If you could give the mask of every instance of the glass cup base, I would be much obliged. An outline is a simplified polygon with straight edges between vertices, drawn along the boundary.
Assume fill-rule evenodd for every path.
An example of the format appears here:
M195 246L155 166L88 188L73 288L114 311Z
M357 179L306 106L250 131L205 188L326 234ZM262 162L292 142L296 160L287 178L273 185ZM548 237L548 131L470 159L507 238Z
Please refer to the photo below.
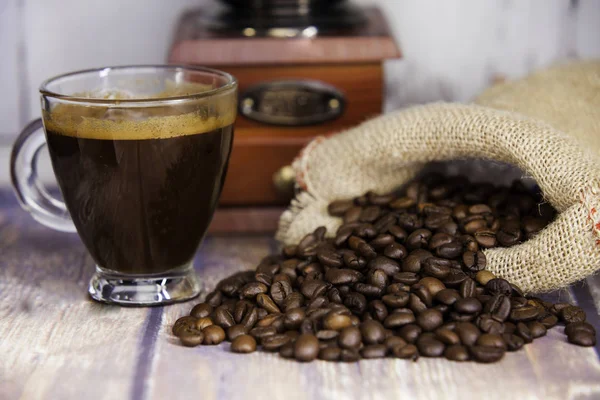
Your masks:
M145 277L123 274L116 274L112 271L105 271L100 267L96 267L96 272L90 281L88 292L93 299L102 303L117 304L123 306L159 306L189 300L199 295L202 287L191 263L178 268L155 276Z

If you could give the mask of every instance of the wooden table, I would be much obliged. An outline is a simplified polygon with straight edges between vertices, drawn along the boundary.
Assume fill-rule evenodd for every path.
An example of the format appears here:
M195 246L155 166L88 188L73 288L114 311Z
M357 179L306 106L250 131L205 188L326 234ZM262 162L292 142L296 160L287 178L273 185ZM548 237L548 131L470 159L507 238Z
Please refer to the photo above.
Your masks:
M31 217L19 209L10 192L0 190L0 399L164 399L231 399L246 398L283 399L343 399L347 398L390 399L600 399L600 365L597 349L576 347L567 343L561 327L552 329L546 337L537 340L518 353L510 353L498 364L453 363L442 359L421 359L417 362L391 359L363 361L349 364L333 364L320 361L303 364L262 353L239 355L229 352L228 344L190 348L181 347L170 332L171 325L179 317L187 313L197 301L160 308L123 308L98 304L87 298L86 290L94 265L77 236L54 232L34 222ZM276 243L267 236L209 237L198 254L195 266L210 290L219 279L234 271L253 267L260 258L276 248ZM590 321L599 331L600 277L594 277L584 283L546 296L577 303L586 309Z

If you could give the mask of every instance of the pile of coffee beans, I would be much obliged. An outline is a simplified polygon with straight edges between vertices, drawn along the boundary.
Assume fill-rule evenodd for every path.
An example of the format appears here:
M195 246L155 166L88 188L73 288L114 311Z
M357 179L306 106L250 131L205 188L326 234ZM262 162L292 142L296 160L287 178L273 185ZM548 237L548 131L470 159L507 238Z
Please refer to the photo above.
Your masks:
M455 361L496 362L508 351L517 351L560 322L565 323L568 341L581 346L594 346L597 334L581 308L565 303L552 304L535 297L526 297L520 288L486 270L486 258L483 249L513 246L535 235L555 218L555 210L544 202L540 194L529 190L520 181L503 188L487 184L474 184L464 177L447 178L437 175L430 175L408 185L401 194L380 195L369 193L351 200L335 201L329 205L329 213L344 220L334 237L326 238L326 229L320 227L293 246L286 246L279 255L265 257L255 270L239 272L221 281L202 303L195 306L189 315L176 320L173 331L183 345L217 344L228 338L233 352L250 353L258 349L301 361L321 360L350 362L362 359L388 357L416 360L419 356L442 357Z

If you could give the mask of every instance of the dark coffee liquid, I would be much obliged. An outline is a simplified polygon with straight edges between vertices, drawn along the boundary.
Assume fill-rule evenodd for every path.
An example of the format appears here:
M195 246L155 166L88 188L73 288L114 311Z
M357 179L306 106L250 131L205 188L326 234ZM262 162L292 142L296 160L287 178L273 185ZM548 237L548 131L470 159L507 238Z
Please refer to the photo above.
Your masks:
M116 140L73 137L47 129L47 141L54 171L64 198L80 236L98 265L104 268L122 273L145 274L159 273L184 265L191 260L208 227L224 181L233 138L233 126L229 125L207 132L160 139L148 138L141 140Z

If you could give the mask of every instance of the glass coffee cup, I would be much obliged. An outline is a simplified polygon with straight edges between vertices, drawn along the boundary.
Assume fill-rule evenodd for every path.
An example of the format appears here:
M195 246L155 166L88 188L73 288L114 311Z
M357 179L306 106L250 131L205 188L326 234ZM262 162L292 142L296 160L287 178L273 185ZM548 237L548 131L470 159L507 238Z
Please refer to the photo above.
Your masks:
M201 286L193 267L194 255L206 232L217 204L226 174L233 138L233 124L236 116L237 86L235 78L224 72L198 67L176 66L126 66L81 71L62 75L48 80L41 85L42 118L31 123L23 130L14 145L11 160L11 175L14 189L22 207L41 223L58 231L77 232L97 265L89 286L89 293L94 300L123 305L159 305L187 300L200 294ZM47 145L54 172L64 202L52 196L41 184L37 175L37 160L43 145Z

